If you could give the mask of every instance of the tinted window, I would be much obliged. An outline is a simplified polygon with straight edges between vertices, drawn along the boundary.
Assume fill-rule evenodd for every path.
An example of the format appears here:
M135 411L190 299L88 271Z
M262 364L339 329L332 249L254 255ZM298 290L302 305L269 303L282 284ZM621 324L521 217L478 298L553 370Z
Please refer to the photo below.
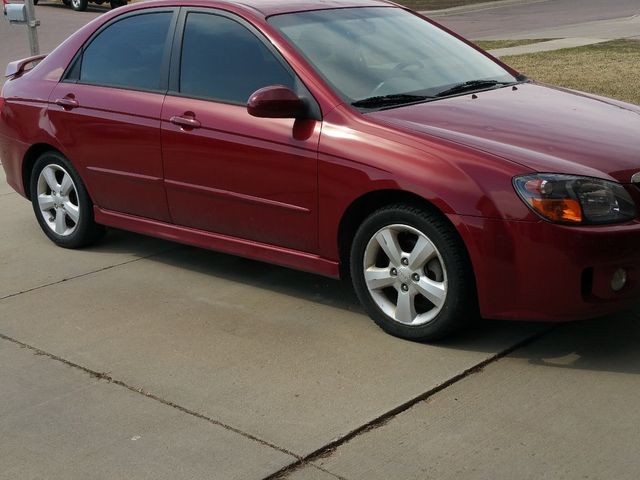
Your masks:
M228 102L245 104L252 93L265 86L280 84L293 88L294 81L291 75L260 40L247 29L235 21L216 15L201 13L190 13L187 17L183 41L180 77L180 92L188 96L212 98Z
M84 53L81 66L80 81L84 83L119 86L136 89L156 90L160 88L162 60L171 19L173 14L169 12L163 12L128 17L109 26L104 30L89 44Z

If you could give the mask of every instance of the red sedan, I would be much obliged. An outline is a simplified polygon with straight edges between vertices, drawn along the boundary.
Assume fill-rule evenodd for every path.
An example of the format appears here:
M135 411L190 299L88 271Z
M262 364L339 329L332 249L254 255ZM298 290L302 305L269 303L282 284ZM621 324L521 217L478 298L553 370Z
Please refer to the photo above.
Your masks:
M407 339L434 340L478 317L543 320L575 320L630 308L640 296L640 107L595 96L535 83L431 20L383 0L251 0L241 1L170 0L135 4L98 17L48 55L10 63L0 101L0 156L10 186L30 200L41 229L55 244L72 249L92 244L110 226L336 277L350 278L366 311L385 331Z

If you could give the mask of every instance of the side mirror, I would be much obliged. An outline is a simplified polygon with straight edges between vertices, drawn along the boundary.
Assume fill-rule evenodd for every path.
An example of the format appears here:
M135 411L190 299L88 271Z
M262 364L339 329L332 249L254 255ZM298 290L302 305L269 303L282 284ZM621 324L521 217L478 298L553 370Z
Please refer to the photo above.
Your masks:
M250 115L263 118L303 118L308 115L306 104L290 89L281 85L275 85L262 88L252 94L247 103L247 110Z

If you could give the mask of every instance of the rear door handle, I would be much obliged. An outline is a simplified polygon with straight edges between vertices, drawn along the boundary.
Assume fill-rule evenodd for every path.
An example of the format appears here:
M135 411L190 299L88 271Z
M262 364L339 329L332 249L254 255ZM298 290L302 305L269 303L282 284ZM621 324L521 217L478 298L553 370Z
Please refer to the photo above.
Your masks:
M201 128L201 122L194 118L190 116L172 116L170 119L170 123L189 129Z
M66 110L71 110L71 109L79 107L79 105L78 101L72 98L67 97L63 97L65 98L56 99L54 103L62 107Z

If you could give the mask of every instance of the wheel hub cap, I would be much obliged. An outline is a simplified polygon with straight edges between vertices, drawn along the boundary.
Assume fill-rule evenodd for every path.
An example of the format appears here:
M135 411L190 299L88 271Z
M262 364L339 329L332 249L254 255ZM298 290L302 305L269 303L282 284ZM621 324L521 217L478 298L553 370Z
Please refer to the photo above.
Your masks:
M43 168L39 175L37 185L37 199L41 217L46 225L56 234L60 236L68 236L74 233L77 228L80 216L80 209L76 187L69 173L62 167L56 164L51 164Z
M446 271L442 257L433 243L426 235L411 226L398 224L382 228L371 239L365 249L363 268L366 286L372 298L381 310L388 316L399 323L416 326L425 324L433 320L441 310L445 302L447 294L447 285Z

